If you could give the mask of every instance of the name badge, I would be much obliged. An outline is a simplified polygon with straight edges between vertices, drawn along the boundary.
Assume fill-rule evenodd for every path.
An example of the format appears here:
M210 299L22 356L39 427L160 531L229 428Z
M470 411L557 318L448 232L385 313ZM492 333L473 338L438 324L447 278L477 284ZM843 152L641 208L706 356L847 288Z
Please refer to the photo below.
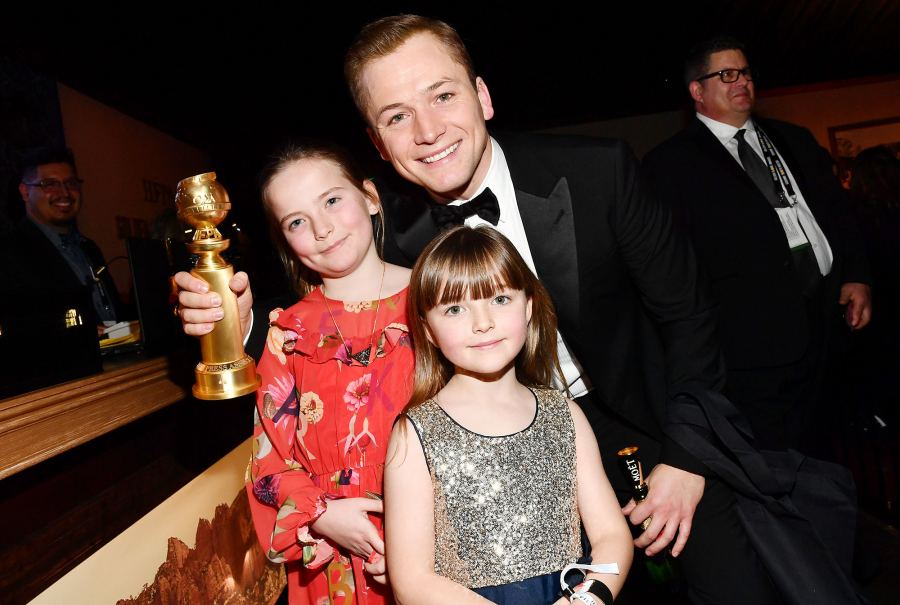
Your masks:
M792 251L798 248L809 245L809 241L806 236L799 222L796 208L791 207L785 208L777 208L775 209L783 227L789 246Z

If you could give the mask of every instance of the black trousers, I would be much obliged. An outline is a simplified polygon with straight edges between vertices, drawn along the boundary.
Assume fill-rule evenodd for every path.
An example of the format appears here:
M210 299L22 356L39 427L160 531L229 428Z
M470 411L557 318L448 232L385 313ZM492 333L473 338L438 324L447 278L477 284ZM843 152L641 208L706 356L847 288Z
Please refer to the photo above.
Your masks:
M690 535L684 550L678 560L687 584L689 597L696 605L774 605L782 602L750 543L736 514L734 497L729 488L716 479L707 477L703 496L695 512ZM631 498L630 487L618 466L616 453L620 448L637 445L644 472L648 474L659 461L660 449L659 441L622 421L590 394L576 400L590 422L597 438L607 475L622 506ZM639 565L643 554L637 552L634 565ZM637 535L642 530L632 527Z
M825 390L829 343L829 330L834 327L826 321L824 310L826 303L821 287L807 301L807 314L809 329L809 339L804 354L795 362L781 366L746 368L728 368L725 395L737 406L750 422L754 435L756 448L762 450L781 450L791 448L805 453L827 458L824 452L826 446L819 441L829 433L828 422L832 415L826 403Z

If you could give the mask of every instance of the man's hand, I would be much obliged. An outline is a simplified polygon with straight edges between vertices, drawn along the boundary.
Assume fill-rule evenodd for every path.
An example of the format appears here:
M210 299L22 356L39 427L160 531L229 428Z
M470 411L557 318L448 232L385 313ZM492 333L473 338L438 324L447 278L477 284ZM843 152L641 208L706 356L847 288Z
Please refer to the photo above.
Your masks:
M671 553L675 558L681 553L689 537L694 513L704 491L705 479L701 476L664 464L658 464L646 479L649 490L647 499L636 505L633 499L621 510L633 524L639 526L646 518L652 517L651 525L633 542L637 548L646 548L646 555L652 556L662 551L673 539L677 533L677 539Z
M849 282L842 285L840 293L839 304L846 305L845 318L848 326L853 330L858 330L864 328L871 320L872 309L871 292L870 287L866 284L854 282Z
M214 324L224 316L219 295L214 292L209 292L209 285L203 280L197 278L186 272L180 272L175 275L175 282L179 289L178 298L178 314L182 322L185 333L194 336L201 336L212 331ZM230 289L236 294L243 338L249 330L253 299L247 274L243 272L237 272L229 283Z

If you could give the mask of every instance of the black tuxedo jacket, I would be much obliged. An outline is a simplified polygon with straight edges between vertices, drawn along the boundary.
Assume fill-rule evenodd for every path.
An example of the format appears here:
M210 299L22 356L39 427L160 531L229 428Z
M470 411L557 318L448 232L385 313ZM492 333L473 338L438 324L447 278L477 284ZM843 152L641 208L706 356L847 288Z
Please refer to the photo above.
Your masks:
M746 369L786 365L799 359L806 351L810 333L808 303L800 291L783 228L770 204L741 167L706 126L695 118L688 127L649 153L643 161L644 174L660 199L670 204L677 223L690 235L702 267L708 273L714 298L720 305L720 339L729 369ZM840 311L837 302L841 283L870 281L859 234L854 228L845 195L832 171L829 157L806 129L778 121L757 120L789 167L807 203L831 246L835 263L822 288L822 300L814 303L824 305L828 318Z
M663 443L662 461L697 472L702 469L679 448L662 438L667 388L695 380L714 388L721 387L723 371L715 334L713 309L698 277L696 262L687 240L673 229L669 210L647 196L639 178L637 161L623 143L613 140L550 136L521 135L498 137L509 166L520 212L538 274L550 293L558 312L560 332L586 371L597 395L616 415ZM437 231L423 192L410 189L401 194L381 194L386 216L385 258L409 267Z

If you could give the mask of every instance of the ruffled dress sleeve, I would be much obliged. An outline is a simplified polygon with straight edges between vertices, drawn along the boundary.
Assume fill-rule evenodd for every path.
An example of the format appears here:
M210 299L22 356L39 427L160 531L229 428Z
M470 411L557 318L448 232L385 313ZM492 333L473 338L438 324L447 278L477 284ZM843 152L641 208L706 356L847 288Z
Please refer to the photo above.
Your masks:
M263 383L258 391L254 420L253 451L246 479L248 494L256 532L267 557L274 562L301 561L309 567L317 567L331 559L334 550L325 542L310 535L309 527L326 509L324 491L315 485L307 468L294 457L294 441L303 421L297 396L294 363L304 363L304 359L291 354L297 344L303 342L305 331L301 319L277 308L269 314L270 327L265 348L257 368Z

